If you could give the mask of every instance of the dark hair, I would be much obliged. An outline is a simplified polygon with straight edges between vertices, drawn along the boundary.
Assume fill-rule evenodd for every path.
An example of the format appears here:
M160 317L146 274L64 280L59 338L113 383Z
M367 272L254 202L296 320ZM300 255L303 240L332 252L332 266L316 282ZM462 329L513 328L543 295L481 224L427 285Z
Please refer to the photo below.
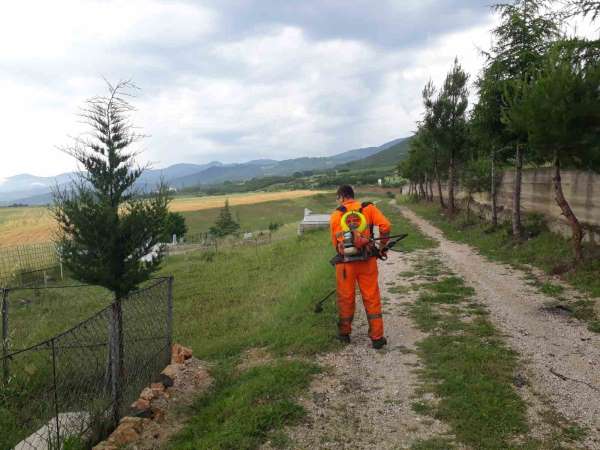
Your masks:
M338 189L336 195L337 193L337 197L342 198L351 198L353 199L355 194L353 188L349 185L341 185Z

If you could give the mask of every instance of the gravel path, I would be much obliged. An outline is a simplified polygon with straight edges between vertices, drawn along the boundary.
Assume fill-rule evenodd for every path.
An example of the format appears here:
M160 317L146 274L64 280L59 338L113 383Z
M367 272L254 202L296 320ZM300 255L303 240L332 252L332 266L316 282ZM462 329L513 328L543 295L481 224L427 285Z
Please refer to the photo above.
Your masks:
M432 400L430 396L422 397L416 391L419 385L416 371L419 367L419 360L414 352L416 343L426 335L415 328L405 312L405 305L414 301L416 294L412 292L399 294L394 291L394 285L406 285L398 274L411 269L419 254L414 253L409 256L391 251L388 261L379 263L383 303L385 333L389 343L385 350L376 351L371 348L367 333L367 323L359 294L357 297L357 309L351 343L338 352L329 353L319 358L319 362L325 367L325 373L317 377L311 385L309 396L299 400L308 412L307 420L298 426L287 429L286 433L292 441L291 449L398 449L409 448L415 441L441 435L447 432L447 428L443 423L415 413L410 405L422 398ZM271 445L267 444L262 449L271 449Z
M440 244L439 251L444 262L476 290L477 298L489 308L492 321L505 334L508 344L523 357L527 375L533 390L549 401L553 408L568 419L588 428L587 448L600 449L600 336L587 330L585 324L573 319L548 312L543 307L554 299L540 293L526 282L526 274L509 266L492 262L480 255L468 245L447 240L441 231L403 206L401 213L421 229L425 234L438 240Z

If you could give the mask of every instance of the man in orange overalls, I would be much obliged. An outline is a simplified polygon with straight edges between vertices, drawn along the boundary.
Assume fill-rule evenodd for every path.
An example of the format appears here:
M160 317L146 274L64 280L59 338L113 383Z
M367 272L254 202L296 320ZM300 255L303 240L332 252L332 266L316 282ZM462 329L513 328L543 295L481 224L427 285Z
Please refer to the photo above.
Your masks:
M369 202L360 203L354 199L354 191L350 185L339 186L337 193L337 200L340 205L331 216L330 225L332 242L338 253L336 268L338 309L339 317L339 339L343 342L349 343L355 309L355 288L357 281L361 293L369 324L369 334L374 348L379 349L386 345L387 341L384 335L381 302L379 289L377 259L373 254L373 242L368 240L373 236L373 226L379 227L381 248L385 247L392 225L376 206Z

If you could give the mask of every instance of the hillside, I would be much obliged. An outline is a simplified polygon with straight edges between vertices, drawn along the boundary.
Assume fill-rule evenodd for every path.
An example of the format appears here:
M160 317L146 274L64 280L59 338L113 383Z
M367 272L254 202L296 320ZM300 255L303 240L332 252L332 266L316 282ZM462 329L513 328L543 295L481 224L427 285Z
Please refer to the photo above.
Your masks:
M263 160L256 160L245 163L237 164L214 166L190 175L170 180L171 185L179 189L193 186L216 184L226 181L241 181L268 176L289 176L296 172L311 171L322 171L335 168L340 165L372 157L383 151L388 151L401 140L397 139L377 147L368 147L351 150L325 157L302 157L278 161L269 159Z
M163 169L146 170L137 184L137 188L141 190L151 190L162 180L178 189L217 184L227 181L237 182L269 176L290 176L296 172L317 171L323 171L360 160L365 161L369 164L370 158L374 158L380 153L389 153L405 139L397 139L376 147L368 147L349 150L329 156L317 157L303 157L284 160L262 159L252 160L244 163L226 164L216 161L201 165L183 163L173 165ZM25 174L0 180L0 206L15 203L21 203L33 205L47 204L51 199L50 190L56 185L65 186L72 177L72 172L54 177L38 177Z
M392 146L365 158L357 160L339 166L337 168L355 170L387 167L394 167L407 156L411 137L397 140Z

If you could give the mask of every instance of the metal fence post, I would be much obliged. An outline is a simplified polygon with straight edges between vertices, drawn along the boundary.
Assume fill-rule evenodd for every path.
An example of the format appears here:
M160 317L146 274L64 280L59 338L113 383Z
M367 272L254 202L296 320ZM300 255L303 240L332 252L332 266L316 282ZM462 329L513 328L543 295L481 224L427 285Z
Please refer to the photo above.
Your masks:
M166 339L167 343L167 349L168 349L166 358L169 365L170 361L173 342L173 287L174 277L170 276L168 279L167 294L167 335Z
M9 344L8 340L9 332L9 307L8 303L9 289L7 288L1 288L2 296L1 312L2 316L2 356L4 357L3 362L3 378L4 382L7 382L10 376L9 363L8 359L6 357L9 351Z
M120 420L122 399L123 369L123 335L122 308L121 299L115 299L111 306L110 341L110 346L111 384L111 393L113 406L112 417L115 426L117 426Z
M54 407L56 427L56 440L57 448L61 448L60 431L59 409L58 398L58 387L56 369L56 355L55 340L51 338L52 358L53 379L54 401Z

